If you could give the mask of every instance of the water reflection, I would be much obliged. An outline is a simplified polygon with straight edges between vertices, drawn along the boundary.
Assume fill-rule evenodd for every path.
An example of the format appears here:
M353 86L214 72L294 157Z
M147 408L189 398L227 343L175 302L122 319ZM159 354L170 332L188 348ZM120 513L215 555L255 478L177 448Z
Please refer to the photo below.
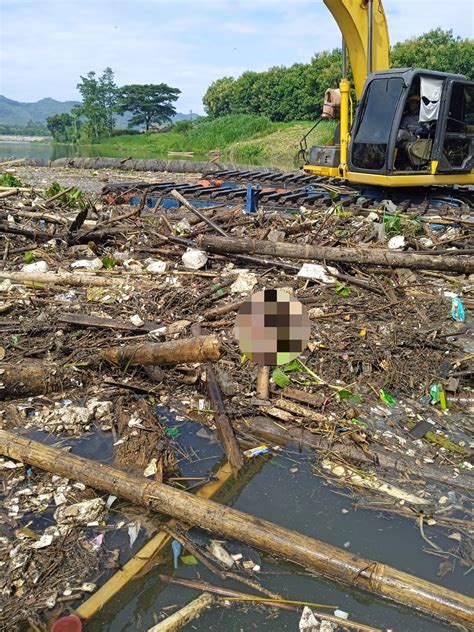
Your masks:
M100 147L93 145L75 145L46 142L16 141L16 142L0 140L0 158L8 158L12 157L19 158L23 158L28 157L47 160L55 160L61 158L86 157L123 157L123 152L110 150L104 151Z

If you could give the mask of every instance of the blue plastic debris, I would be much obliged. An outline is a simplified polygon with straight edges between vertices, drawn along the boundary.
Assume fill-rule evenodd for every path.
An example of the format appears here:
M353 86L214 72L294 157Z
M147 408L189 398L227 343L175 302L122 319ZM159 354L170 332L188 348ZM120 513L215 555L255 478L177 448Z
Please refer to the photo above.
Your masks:
M258 210L260 188L258 184L254 189L249 181L247 187L246 199L245 208L245 213L256 213Z
M452 319L458 322L465 322L465 312L463 304L461 298L457 297L452 298L451 315Z
M173 540L171 544L173 555L174 569L178 569L178 565L179 557L181 553L182 549L182 545L177 541Z

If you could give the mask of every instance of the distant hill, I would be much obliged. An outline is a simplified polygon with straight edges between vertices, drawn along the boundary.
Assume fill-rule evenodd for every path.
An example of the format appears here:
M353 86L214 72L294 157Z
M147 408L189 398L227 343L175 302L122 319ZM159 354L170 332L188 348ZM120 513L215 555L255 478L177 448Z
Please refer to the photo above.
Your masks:
M0 124L7 125L26 126L29 121L37 123L46 123L47 118L56 114L69 113L74 105L80 104L76 101L69 101L61 102L51 98L45 98L33 103L24 103L9 99L0 94Z
M26 125L30 122L46 124L46 119L51 116L63 113L69 113L74 106L81 103L78 101L60 101L50 98L44 98L36 102L30 103L19 102L0 95L0 125L21 127ZM116 115L115 119L117 127L126 128L131 115L124 115ZM184 120L195 119L199 115L192 113L188 114L178 113L173 118L173 122Z

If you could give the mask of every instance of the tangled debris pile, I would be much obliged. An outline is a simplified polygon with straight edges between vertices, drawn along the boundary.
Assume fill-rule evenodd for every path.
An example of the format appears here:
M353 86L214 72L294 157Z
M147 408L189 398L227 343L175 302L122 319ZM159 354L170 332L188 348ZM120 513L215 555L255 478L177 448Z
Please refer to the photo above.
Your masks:
M118 465L168 483L183 455L165 418L192 419L217 432L225 447L225 418L243 448L265 447L246 459L294 441L316 451L315 472L350 490L356 504L416 518L425 541L424 524L438 527L451 537L451 549L441 552L443 574L458 564L471 568L473 561L468 503L472 498L472 383L474 352L471 314L474 304L472 209L467 205L432 208L427 202L416 208L338 195L336 190L317 207L281 209L267 205L255 214L245 214L240 204L222 203L196 208L172 206L173 198L155 197L130 183L126 199L135 205L90 197L76 188L57 185L45 191L30 189L10 174L0 195L3 269L0 273L1 381L1 428L28 435L39 430L70 446L83 437L106 441ZM107 552L101 545L106 529L117 528L117 518L107 514L111 505L82 484L39 472L5 458L0 463L4 479L1 571L2 604L0 623L13 626L30 618L37 625L64 609L64 601L80 598L117 559L117 551ZM299 359L273 370L257 390L258 367L242 356L233 334L235 314L249 292L282 287L306 305L313 326L310 343ZM311 252L338 250L337 260L314 257ZM384 261L370 260L377 252Z

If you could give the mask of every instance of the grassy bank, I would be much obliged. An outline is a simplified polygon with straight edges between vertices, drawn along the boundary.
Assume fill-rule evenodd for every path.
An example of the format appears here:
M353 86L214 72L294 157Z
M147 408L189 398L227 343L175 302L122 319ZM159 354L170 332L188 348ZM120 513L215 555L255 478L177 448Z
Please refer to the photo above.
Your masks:
M289 167L294 165L301 138L312 126L311 122L274 123L265 117L250 115L230 115L213 120L203 119L196 122L191 127L178 125L171 132L117 136L105 140L100 144L101 154L122 155L137 158L167 157L169 152L192 152L206 160L209 151L220 149L222 159L234 162L280 165ZM325 143L331 136L334 125L324 120L310 137L311 143Z

